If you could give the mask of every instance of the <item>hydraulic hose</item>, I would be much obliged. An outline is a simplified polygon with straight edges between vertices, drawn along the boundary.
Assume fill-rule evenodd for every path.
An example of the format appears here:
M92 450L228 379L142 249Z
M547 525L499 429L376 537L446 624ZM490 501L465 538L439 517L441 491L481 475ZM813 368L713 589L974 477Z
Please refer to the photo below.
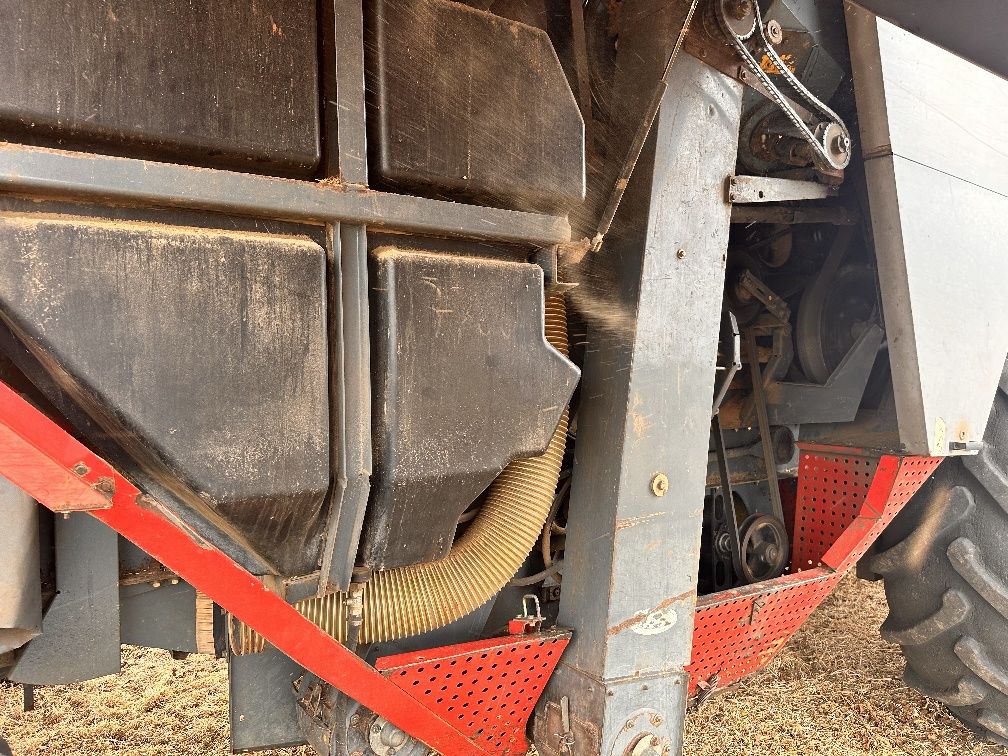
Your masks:
M512 579L538 541L554 499L564 454L568 427L568 412L566 408L543 456L515 460L504 468L489 488L478 514L443 559L375 573L364 586L362 620L358 641L363 644L394 640L438 629L482 606ZM319 598L310 598L295 605L299 611L332 636L345 643L347 633L346 593L335 593ZM549 294L545 303L545 336L551 345L567 357L569 351L565 302L561 294ZM231 649L238 654L262 651L265 641L248 627L238 622Z

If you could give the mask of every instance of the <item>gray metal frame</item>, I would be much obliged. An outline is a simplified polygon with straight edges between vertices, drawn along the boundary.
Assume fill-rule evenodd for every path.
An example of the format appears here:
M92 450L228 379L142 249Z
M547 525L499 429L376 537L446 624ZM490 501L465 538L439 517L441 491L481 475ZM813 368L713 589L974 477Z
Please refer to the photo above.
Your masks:
M590 330L582 384L559 622L577 630L536 712L535 741L541 756L627 754L641 736L654 736L660 745L649 753L680 752L687 686L685 666L690 660L708 440L730 214L723 190L735 163L742 94L740 84L687 55L676 61L650 143L641 158L602 254L618 269L622 296L636 324L633 330L613 332L601 324ZM661 475L668 479L664 487L653 482Z
M337 183L329 184L262 176L119 157L0 143L0 192L146 206L207 210L271 220L282 220L320 224L340 221L386 230L547 246L570 240L570 226L564 217L497 209L362 189Z
M120 637L118 535L99 521L85 514L75 514L66 519L55 518L56 594L43 615L42 632L25 647L9 674L10 681L32 685L52 685L76 682L120 672Z

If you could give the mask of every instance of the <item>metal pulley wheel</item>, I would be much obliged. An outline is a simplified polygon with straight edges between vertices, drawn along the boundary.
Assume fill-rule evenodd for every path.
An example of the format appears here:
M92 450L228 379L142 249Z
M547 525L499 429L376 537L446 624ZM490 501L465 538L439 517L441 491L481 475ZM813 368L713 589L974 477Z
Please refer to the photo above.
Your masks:
M788 537L784 524L774 517L763 514L754 514L744 520L739 532L742 575L739 576L743 583L751 584L779 577L786 568L789 551Z
M879 320L879 308L875 270L866 264L852 263L841 267L834 275L817 282L805 292L799 308L795 338L796 349L802 368L808 378L819 383L825 383L866 329Z

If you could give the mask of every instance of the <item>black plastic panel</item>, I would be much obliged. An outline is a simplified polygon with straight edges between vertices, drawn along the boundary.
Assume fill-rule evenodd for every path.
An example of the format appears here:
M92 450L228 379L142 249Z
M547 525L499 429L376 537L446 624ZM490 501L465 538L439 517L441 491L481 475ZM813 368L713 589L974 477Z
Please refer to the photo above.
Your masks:
M288 175L309 175L319 162L316 8L313 0L263 0L253 3L215 3L204 0L117 0L67 3L63 0L0 0L0 134L3 138L111 150L133 156Z
M323 502L330 481L324 249L308 238L157 225L147 223L16 214L0 216L0 307L5 318L61 386L145 472L187 507L214 521L284 574L302 574L317 567Z
M374 472L360 558L365 565L381 569L440 558L450 549L460 514L480 495L510 460L543 453L580 376L577 368L544 340L543 270L531 264L417 252L385 247L374 252L372 284L372 331Z
M584 195L584 130L580 112L549 38L545 31L446 0L371 0L367 22L368 44L369 151L374 182L410 193L475 202L518 210L563 211L581 202Z

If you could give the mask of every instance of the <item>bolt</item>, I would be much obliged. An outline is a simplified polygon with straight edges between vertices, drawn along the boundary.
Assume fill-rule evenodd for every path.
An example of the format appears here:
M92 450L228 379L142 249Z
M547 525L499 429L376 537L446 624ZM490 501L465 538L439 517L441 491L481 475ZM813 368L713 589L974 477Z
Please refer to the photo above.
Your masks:
M686 255L686 251L685 250L680 248L677 252L676 255L678 259L684 259Z
M772 19L767 22L765 27L767 38L774 45L780 44L783 40L783 29L778 21Z
M752 0L727 0L725 4L725 11L732 17L740 20L749 17L753 12L753 4Z
M851 146L851 142L850 138L842 134L838 134L834 140L834 147L839 153L846 154L849 150Z
M102 476L94 486L95 490L104 495L110 498L115 495L115 487L114 480L110 477Z
M178 585L179 583L179 579L177 578L172 578L170 581L171 585Z
M654 495L660 497L665 496L669 489L669 478L663 473L657 473L653 478L651 482L651 490Z
M72 467L72 472L79 476L83 476L87 474L90 470L88 466L82 462L79 462Z
M161 582L159 581L153 581L151 584L152 588L156 589L161 587Z
M355 713L350 718L350 725L355 727L359 724L361 719L360 715Z

